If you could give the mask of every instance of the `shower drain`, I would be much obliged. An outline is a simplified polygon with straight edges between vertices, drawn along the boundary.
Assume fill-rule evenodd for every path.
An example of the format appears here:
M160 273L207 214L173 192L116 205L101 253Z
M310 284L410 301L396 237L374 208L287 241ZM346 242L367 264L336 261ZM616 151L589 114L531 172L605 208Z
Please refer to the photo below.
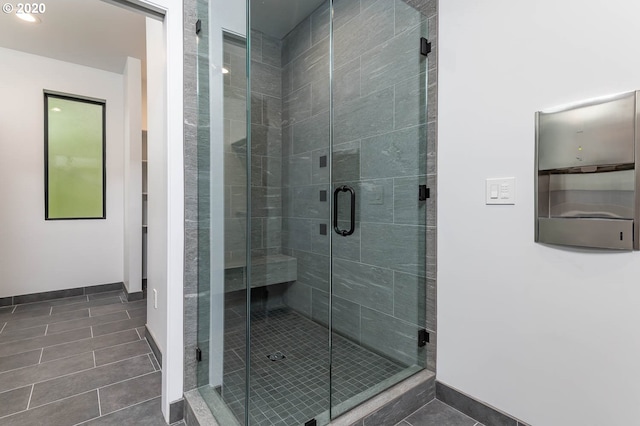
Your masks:
M283 359L287 357L282 353L283 352L278 351L267 355L267 359L268 358L272 361L278 361Z

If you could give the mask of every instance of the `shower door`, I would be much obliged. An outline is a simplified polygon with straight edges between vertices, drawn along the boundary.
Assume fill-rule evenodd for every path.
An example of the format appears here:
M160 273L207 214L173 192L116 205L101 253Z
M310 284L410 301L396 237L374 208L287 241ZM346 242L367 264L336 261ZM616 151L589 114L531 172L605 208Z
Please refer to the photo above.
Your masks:
M331 325L332 332L331 356L331 417L335 417L424 367L426 360L426 349L418 343L418 332L426 326L426 202L420 194L420 185L426 185L427 146L426 141L427 58L421 54L421 38L428 35L426 17L401 0L361 1L358 9L353 0L334 0L333 26L332 97L332 196L334 201L332 222Z
M325 425L343 413L425 367L426 354L417 337L426 324L426 243L427 229L425 195L427 152L427 58L421 52L421 38L428 34L425 16L401 0L298 0L293 3L247 0L247 29L231 31L222 25L210 30L208 17L217 11L204 0L198 3L201 26L198 48L199 92L198 154L199 158L199 275L198 342L202 360L197 366L199 391L221 425Z

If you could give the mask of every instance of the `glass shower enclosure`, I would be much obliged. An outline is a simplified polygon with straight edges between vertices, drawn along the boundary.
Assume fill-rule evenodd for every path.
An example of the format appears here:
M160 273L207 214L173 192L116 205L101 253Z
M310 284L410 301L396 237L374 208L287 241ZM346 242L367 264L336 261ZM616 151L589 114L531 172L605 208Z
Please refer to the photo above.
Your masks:
M403 0L247 0L246 27L239 30L221 22L213 4L200 0L198 14L202 25L198 45L199 269L198 342L203 359L198 363L198 388L221 425L323 425L425 367L427 349L418 337L426 322L426 204L427 57L421 53L421 39L427 36L427 18Z

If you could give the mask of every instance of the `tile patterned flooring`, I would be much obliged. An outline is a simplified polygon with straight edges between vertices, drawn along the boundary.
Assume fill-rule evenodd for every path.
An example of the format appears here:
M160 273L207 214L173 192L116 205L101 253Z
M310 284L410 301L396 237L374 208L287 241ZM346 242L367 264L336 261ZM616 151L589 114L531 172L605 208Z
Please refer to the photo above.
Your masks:
M444 403L438 400L433 400L422 407L415 412L408 416L401 422L395 426L483 426L482 424Z
M0 425L106 425L134 424L139 425L165 425L160 409L161 373L159 366L144 337L144 328L146 321L146 300L127 303L122 291L100 293L4 307L0 308Z
M378 355L334 333L333 338L333 379L330 383L329 365L328 329L287 308L280 308L266 312L259 310L252 312L251 343L252 357L251 378L251 399L250 416L252 425L267 426L300 425L324 412L331 404L335 406L357 395L399 372L405 367ZM243 321L234 321L225 334L225 373L222 397L240 422L244 423L244 403L245 381L244 358L245 343L243 327L237 327ZM271 361L267 354L282 352L287 358L277 361Z

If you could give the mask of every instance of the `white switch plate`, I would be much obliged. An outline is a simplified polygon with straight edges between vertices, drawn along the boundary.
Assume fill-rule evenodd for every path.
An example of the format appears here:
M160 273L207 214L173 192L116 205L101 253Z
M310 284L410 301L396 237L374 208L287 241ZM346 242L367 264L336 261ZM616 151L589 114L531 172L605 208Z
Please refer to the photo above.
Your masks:
M515 177L510 177L508 178L490 178L486 179L486 204L489 205L493 204L502 205L511 205L515 204Z

